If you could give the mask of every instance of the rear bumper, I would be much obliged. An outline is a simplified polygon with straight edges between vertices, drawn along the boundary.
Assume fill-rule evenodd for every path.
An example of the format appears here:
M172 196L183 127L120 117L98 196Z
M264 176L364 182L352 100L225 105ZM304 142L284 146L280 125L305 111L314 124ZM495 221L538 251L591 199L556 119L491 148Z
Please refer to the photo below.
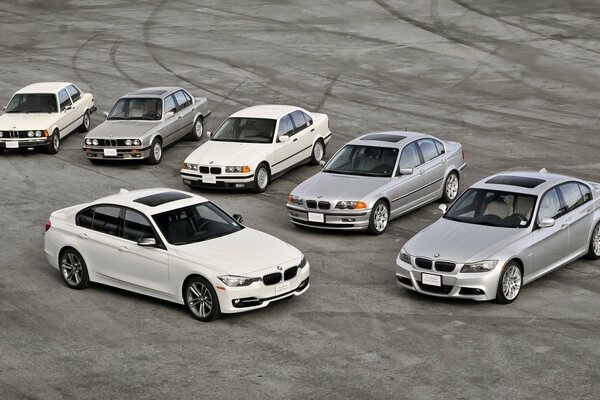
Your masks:
M145 148L117 148L117 156L105 155L104 148L93 147L89 146L84 146L83 149L88 159L109 160L127 160L144 159L149 157L151 149L149 147Z
M254 188L254 174L249 174L236 176L212 175L206 175L206 177L214 178L214 183L206 182L206 178L203 178L203 175L195 173L185 172L181 172L180 174L184 184L193 188L206 188L229 189L245 189Z
M370 209L353 212L333 212L329 211L325 212L318 209L307 209L287 204L288 215L292 223L301 226L320 229L347 230L354 231L363 231L368 229L371 211ZM317 222L309 220L309 213L316 214L321 214L323 217L323 222Z

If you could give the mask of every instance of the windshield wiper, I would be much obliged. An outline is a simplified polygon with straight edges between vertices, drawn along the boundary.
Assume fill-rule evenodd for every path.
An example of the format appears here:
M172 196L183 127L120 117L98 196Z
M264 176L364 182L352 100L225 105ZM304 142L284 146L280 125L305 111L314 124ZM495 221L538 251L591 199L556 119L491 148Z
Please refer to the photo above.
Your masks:
M120 117L111 117L107 118L107 120L125 120L128 118Z

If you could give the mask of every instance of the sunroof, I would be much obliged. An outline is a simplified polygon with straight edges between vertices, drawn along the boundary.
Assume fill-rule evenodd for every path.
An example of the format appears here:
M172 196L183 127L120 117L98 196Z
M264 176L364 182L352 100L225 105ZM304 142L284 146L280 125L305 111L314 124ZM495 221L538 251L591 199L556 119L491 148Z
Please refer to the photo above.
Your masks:
M393 143L398 142L406 138L407 137L395 134L376 133L374 134L370 134L360 139L363 140L384 141Z
M163 192L147 196L134 200L134 201L148 206L153 207L174 201L189 198L192 196L183 193L177 192Z
M142 89L144 90L139 90L134 93L136 95L161 95L167 92L166 90L160 89L150 89L146 90Z
M486 181L486 183L493 184L509 185L522 187L527 188L534 188L544 182L546 181L542 179L527 177L520 176L500 175L492 178Z

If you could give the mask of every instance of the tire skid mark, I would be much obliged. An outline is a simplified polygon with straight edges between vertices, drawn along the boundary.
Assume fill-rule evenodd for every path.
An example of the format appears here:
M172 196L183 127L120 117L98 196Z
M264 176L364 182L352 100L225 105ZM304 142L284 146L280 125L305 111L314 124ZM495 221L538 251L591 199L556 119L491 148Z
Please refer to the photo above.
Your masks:
M121 37L115 41L109 52L109 56L111 63L116 70L128 81L139 87L147 86L147 84L132 77L124 71L118 63L116 58L116 54L119 47L122 42Z
M96 33L92 35L82 44L78 47L74 53L71 58L71 68L75 73L79 79L89 85L93 82L84 77L81 73L81 71L87 71L77 67L78 60L80 56L81 51L88 46L89 43L105 32L101 31Z

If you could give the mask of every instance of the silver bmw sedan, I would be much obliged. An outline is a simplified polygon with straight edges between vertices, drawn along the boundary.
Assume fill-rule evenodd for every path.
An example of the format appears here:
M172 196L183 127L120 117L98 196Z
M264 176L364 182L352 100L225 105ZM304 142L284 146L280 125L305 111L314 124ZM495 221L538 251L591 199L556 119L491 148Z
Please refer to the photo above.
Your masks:
M514 301L520 293L522 286L582 256L594 259L600 259L600 184L584 181L576 178L548 173L543 170L538 173L524 172L506 172L483 179L472 186L461 195L440 219L411 238L401 250L397 260L396 278L398 286L435 296L466 298L476 300L493 300L505 304ZM445 212L445 204L439 206Z
M446 202L452 202L459 192L459 175L466 165L461 144L442 140L427 134L403 132L378 132L362 135L343 146L330 160L321 171L294 188L288 197L287 207L290 219L296 225L317 228L348 230L366 230L372 234L382 234L390 220L424 205L441 198Z

